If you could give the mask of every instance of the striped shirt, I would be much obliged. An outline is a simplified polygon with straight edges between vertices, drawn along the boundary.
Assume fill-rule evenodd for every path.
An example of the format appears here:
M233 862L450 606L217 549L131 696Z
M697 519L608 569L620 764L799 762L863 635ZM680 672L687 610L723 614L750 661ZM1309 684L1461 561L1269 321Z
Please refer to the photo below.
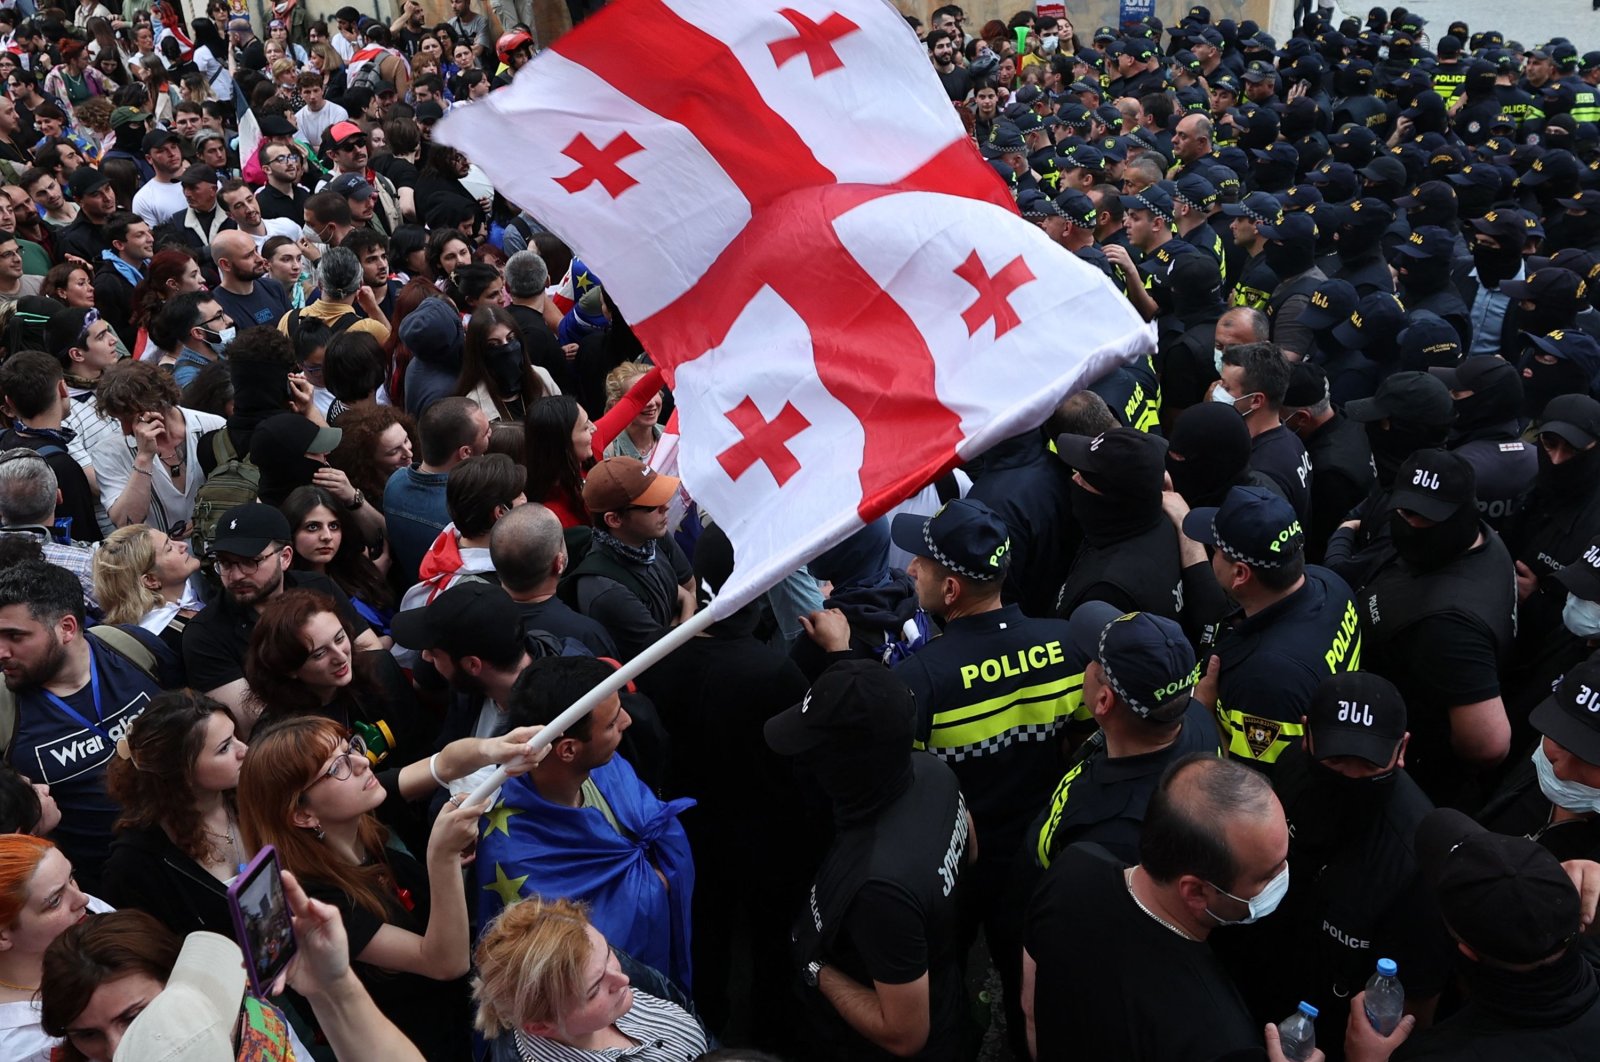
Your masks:
M697 1020L677 1005L635 989L631 1008L614 1022L617 1028L636 1043L635 1048L587 1050L517 1031L516 1036L517 1053L522 1062L608 1062L625 1059L635 1062L692 1062L706 1052L708 1046L705 1034Z

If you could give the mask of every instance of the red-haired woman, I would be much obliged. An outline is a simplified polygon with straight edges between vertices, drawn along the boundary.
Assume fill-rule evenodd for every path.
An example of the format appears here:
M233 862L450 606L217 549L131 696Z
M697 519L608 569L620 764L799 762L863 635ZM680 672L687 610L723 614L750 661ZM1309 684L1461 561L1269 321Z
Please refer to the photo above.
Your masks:
M45 949L56 937L87 914L91 898L76 887L70 862L50 841L24 834L0 834L0 939L6 946L0 950L0 1057L10 1062L46 1062L59 1041L43 1032L37 998Z

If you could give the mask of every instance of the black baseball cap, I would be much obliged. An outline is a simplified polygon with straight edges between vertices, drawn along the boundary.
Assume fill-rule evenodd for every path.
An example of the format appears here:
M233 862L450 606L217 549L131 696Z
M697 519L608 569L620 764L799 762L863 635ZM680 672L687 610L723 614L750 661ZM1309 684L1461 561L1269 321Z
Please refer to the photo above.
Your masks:
M1410 232L1405 240L1395 246L1392 256L1419 259L1450 260L1455 244L1455 236L1448 230L1439 226L1419 226Z
M1509 246L1521 248L1526 240L1526 216L1518 209L1495 209L1478 218L1471 219L1470 223L1478 232L1502 241L1509 241Z
M398 644L410 650L441 650L456 660L469 655L502 660L511 655L524 636L521 614L516 604L501 587L489 582L472 580L458 582L435 597L424 606L400 612L392 618L391 633Z
M1473 391L1504 386L1503 381L1508 378L1520 381L1520 375L1515 366L1495 355L1470 356L1453 367L1434 367L1429 369L1430 373L1439 378L1452 391Z
M163 128L156 128L145 134L140 145L141 153L146 155L168 143L181 140L178 134Z
M1269 240L1287 244L1308 245L1314 244L1317 236L1317 227L1313 218L1305 213L1289 212L1278 223L1270 225L1258 225L1258 234Z
M1269 193L1260 191L1252 191L1237 203L1223 204L1220 209L1223 214L1230 217L1244 217L1258 224L1275 224L1282 219L1283 206L1277 197Z
M1517 182L1519 186L1536 186L1551 180L1571 180L1578 177L1582 168L1577 158L1570 152L1563 149L1555 149L1547 152L1541 157L1534 160L1528 171L1523 174Z
M1389 764L1406 732L1407 712L1403 697L1390 681L1373 672L1350 671L1332 675L1322 680L1308 703L1306 724L1314 757L1319 760L1345 756L1354 756L1380 767Z
M1600 662L1587 660L1568 671L1551 695L1534 708L1530 716L1530 722L1536 730L1555 741L1572 754L1590 764L1600 764ZM1589 579L1600 581L1600 559L1584 565L1590 569ZM1600 556L1600 547L1590 544L1589 553Z
M987 582L1001 577L1005 571L1005 558L1010 546L1009 530L1003 520L984 503L975 499L963 498L950 501L929 518L907 513L896 514L891 524L891 539L895 545L916 556L927 558L960 575L978 581Z
M293 136L296 132L296 127L280 114L270 114L260 118L257 124L263 137Z
M1158 184L1148 187L1136 194L1119 196L1124 210L1147 210L1168 221L1175 220L1174 206L1171 195Z
M1375 291L1363 297L1356 308L1345 321L1334 324L1332 335L1338 342L1355 349L1364 349L1387 337L1397 337L1406 324L1406 312L1404 306L1393 292Z
M1055 205L1059 213L1067 219L1068 223L1079 228L1093 230L1098 220L1098 213L1091 199L1080 190L1068 188L1055 198Z
M1165 473L1166 439L1134 428L1118 427L1094 436L1063 434L1056 438L1057 454L1064 463L1078 472L1095 488L1110 493L1124 493L1153 487L1158 490Z
M235 507L223 513L216 527L212 548L215 553L226 553L242 557L256 557L273 544L286 545L292 541L292 533L287 519L281 511L274 507L260 502L253 502Z
M1415 846L1419 867L1435 887L1440 912L1453 934L1482 956L1512 964L1531 964L1547 959L1569 948L1581 929L1581 909L1579 893L1553 853L1530 839L1493 833L1456 809L1437 809L1426 816L1418 827Z
M1569 592L1586 601L1600 602L1600 536L1596 536L1586 547L1582 555L1556 572L1555 577ZM1600 765L1600 735L1597 735L1595 750L1596 757L1591 761ZM1600 727L1600 718L1596 718L1596 725Z
M1110 687L1135 715L1154 723L1171 723L1181 718L1188 708L1199 673L1196 655L1178 622L1145 611L1121 615L1101 629L1095 656Z
M1446 426L1454 420L1455 412L1449 389L1444 383L1425 371L1404 371L1391 374L1381 382L1375 395L1369 398L1353 399L1345 404L1344 411L1347 418L1357 422L1373 422L1385 419L1395 419L1406 423L1430 426Z
M1299 409L1317 405L1330 396L1330 387L1325 370L1314 362L1304 360L1290 364L1290 380L1285 392L1282 404L1286 409Z
M1585 448L1600 440L1600 403L1586 394L1563 394L1550 399L1541 413L1537 423L1537 431L1541 434L1548 432L1556 435L1578 448Z
M1436 448L1415 450L1400 466L1389 496L1389 509L1406 510L1433 522L1443 521L1458 513L1464 505L1475 504L1475 478L1471 464L1456 453Z
M110 179L101 171L89 165L80 165L67 180L67 184L74 200L81 200L87 196L110 184Z
M909 756L914 737L916 710L914 693L904 681L876 660L852 659L832 665L817 678L800 702L767 720L763 732L768 746L780 755L797 756L827 743L842 746L864 743L875 747L903 744Z
M1462 352L1460 335L1452 325L1433 314L1419 311L1399 336L1399 363L1408 365L1453 366L1461 360Z
M1305 535L1297 515L1286 499L1271 490L1254 486L1235 486L1230 489L1221 506L1194 508L1184 518L1182 532L1192 540L1214 546L1230 559L1260 568L1279 568L1304 549Z
M1513 300L1533 300L1550 309L1575 312L1587 304L1587 287L1583 279L1568 269L1557 267L1546 267L1534 270L1523 278L1502 281L1497 289Z
M1314 331L1328 329L1348 319L1358 306L1360 298L1354 286L1347 281L1339 278L1322 281L1311 293L1307 304L1298 320L1299 324Z

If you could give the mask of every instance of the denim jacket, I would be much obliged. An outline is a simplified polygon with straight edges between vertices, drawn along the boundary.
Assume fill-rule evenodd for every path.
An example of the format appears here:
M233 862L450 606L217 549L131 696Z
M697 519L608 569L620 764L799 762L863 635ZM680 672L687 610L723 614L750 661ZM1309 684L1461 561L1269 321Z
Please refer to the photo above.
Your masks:
M382 502L394 564L405 585L415 582L421 560L441 530L450 522L446 501L447 473L425 473L413 468L401 468L393 473L386 485Z

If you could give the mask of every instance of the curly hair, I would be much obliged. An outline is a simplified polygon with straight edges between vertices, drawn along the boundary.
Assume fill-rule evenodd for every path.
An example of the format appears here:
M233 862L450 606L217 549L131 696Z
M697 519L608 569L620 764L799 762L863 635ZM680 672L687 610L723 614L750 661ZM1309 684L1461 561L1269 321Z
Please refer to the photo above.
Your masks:
M136 524L119 528L104 540L92 559L92 574L95 593L108 624L134 624L163 601L162 595L144 584L144 577L155 571L156 559L151 526Z
M95 392L97 409L101 415L112 419L131 418L145 412L162 412L180 404L180 391L173 377L153 364L128 360L106 369Z
M294 816L309 787L319 779L325 762L347 741L346 730L323 716L300 716L280 721L256 735L242 767L238 791L239 816L244 841L253 851L268 843L276 848L282 866L295 874L302 882L328 884L344 892L355 905L386 921L392 916L385 897L390 894L395 881L384 854L389 831L370 813L362 815L357 828L358 843L374 860L362 866L343 861L309 830L295 824Z
M395 424L401 425L416 451L418 443L416 425L410 416L394 406L374 405L350 408L338 418L337 426L343 434L339 444L327 457L331 466L345 472L351 483L379 505L389 476L377 459L378 439Z
M285 590L262 606L244 659L244 673L250 688L250 706L259 714L258 727L292 716L321 711L323 704L316 694L294 675L307 661L311 653L302 635L311 618L324 612L333 615L344 625L332 597L312 590ZM354 635L345 627L351 649L352 691L375 693L379 688L372 660L367 654L354 649Z
M124 757L119 743L118 754L108 762L107 790L123 809L115 827L120 830L166 826L178 848L198 863L217 855L207 838L195 788L195 765L205 742L207 724L214 713L230 714L224 705L192 689L160 693L130 726L125 737L128 756Z

